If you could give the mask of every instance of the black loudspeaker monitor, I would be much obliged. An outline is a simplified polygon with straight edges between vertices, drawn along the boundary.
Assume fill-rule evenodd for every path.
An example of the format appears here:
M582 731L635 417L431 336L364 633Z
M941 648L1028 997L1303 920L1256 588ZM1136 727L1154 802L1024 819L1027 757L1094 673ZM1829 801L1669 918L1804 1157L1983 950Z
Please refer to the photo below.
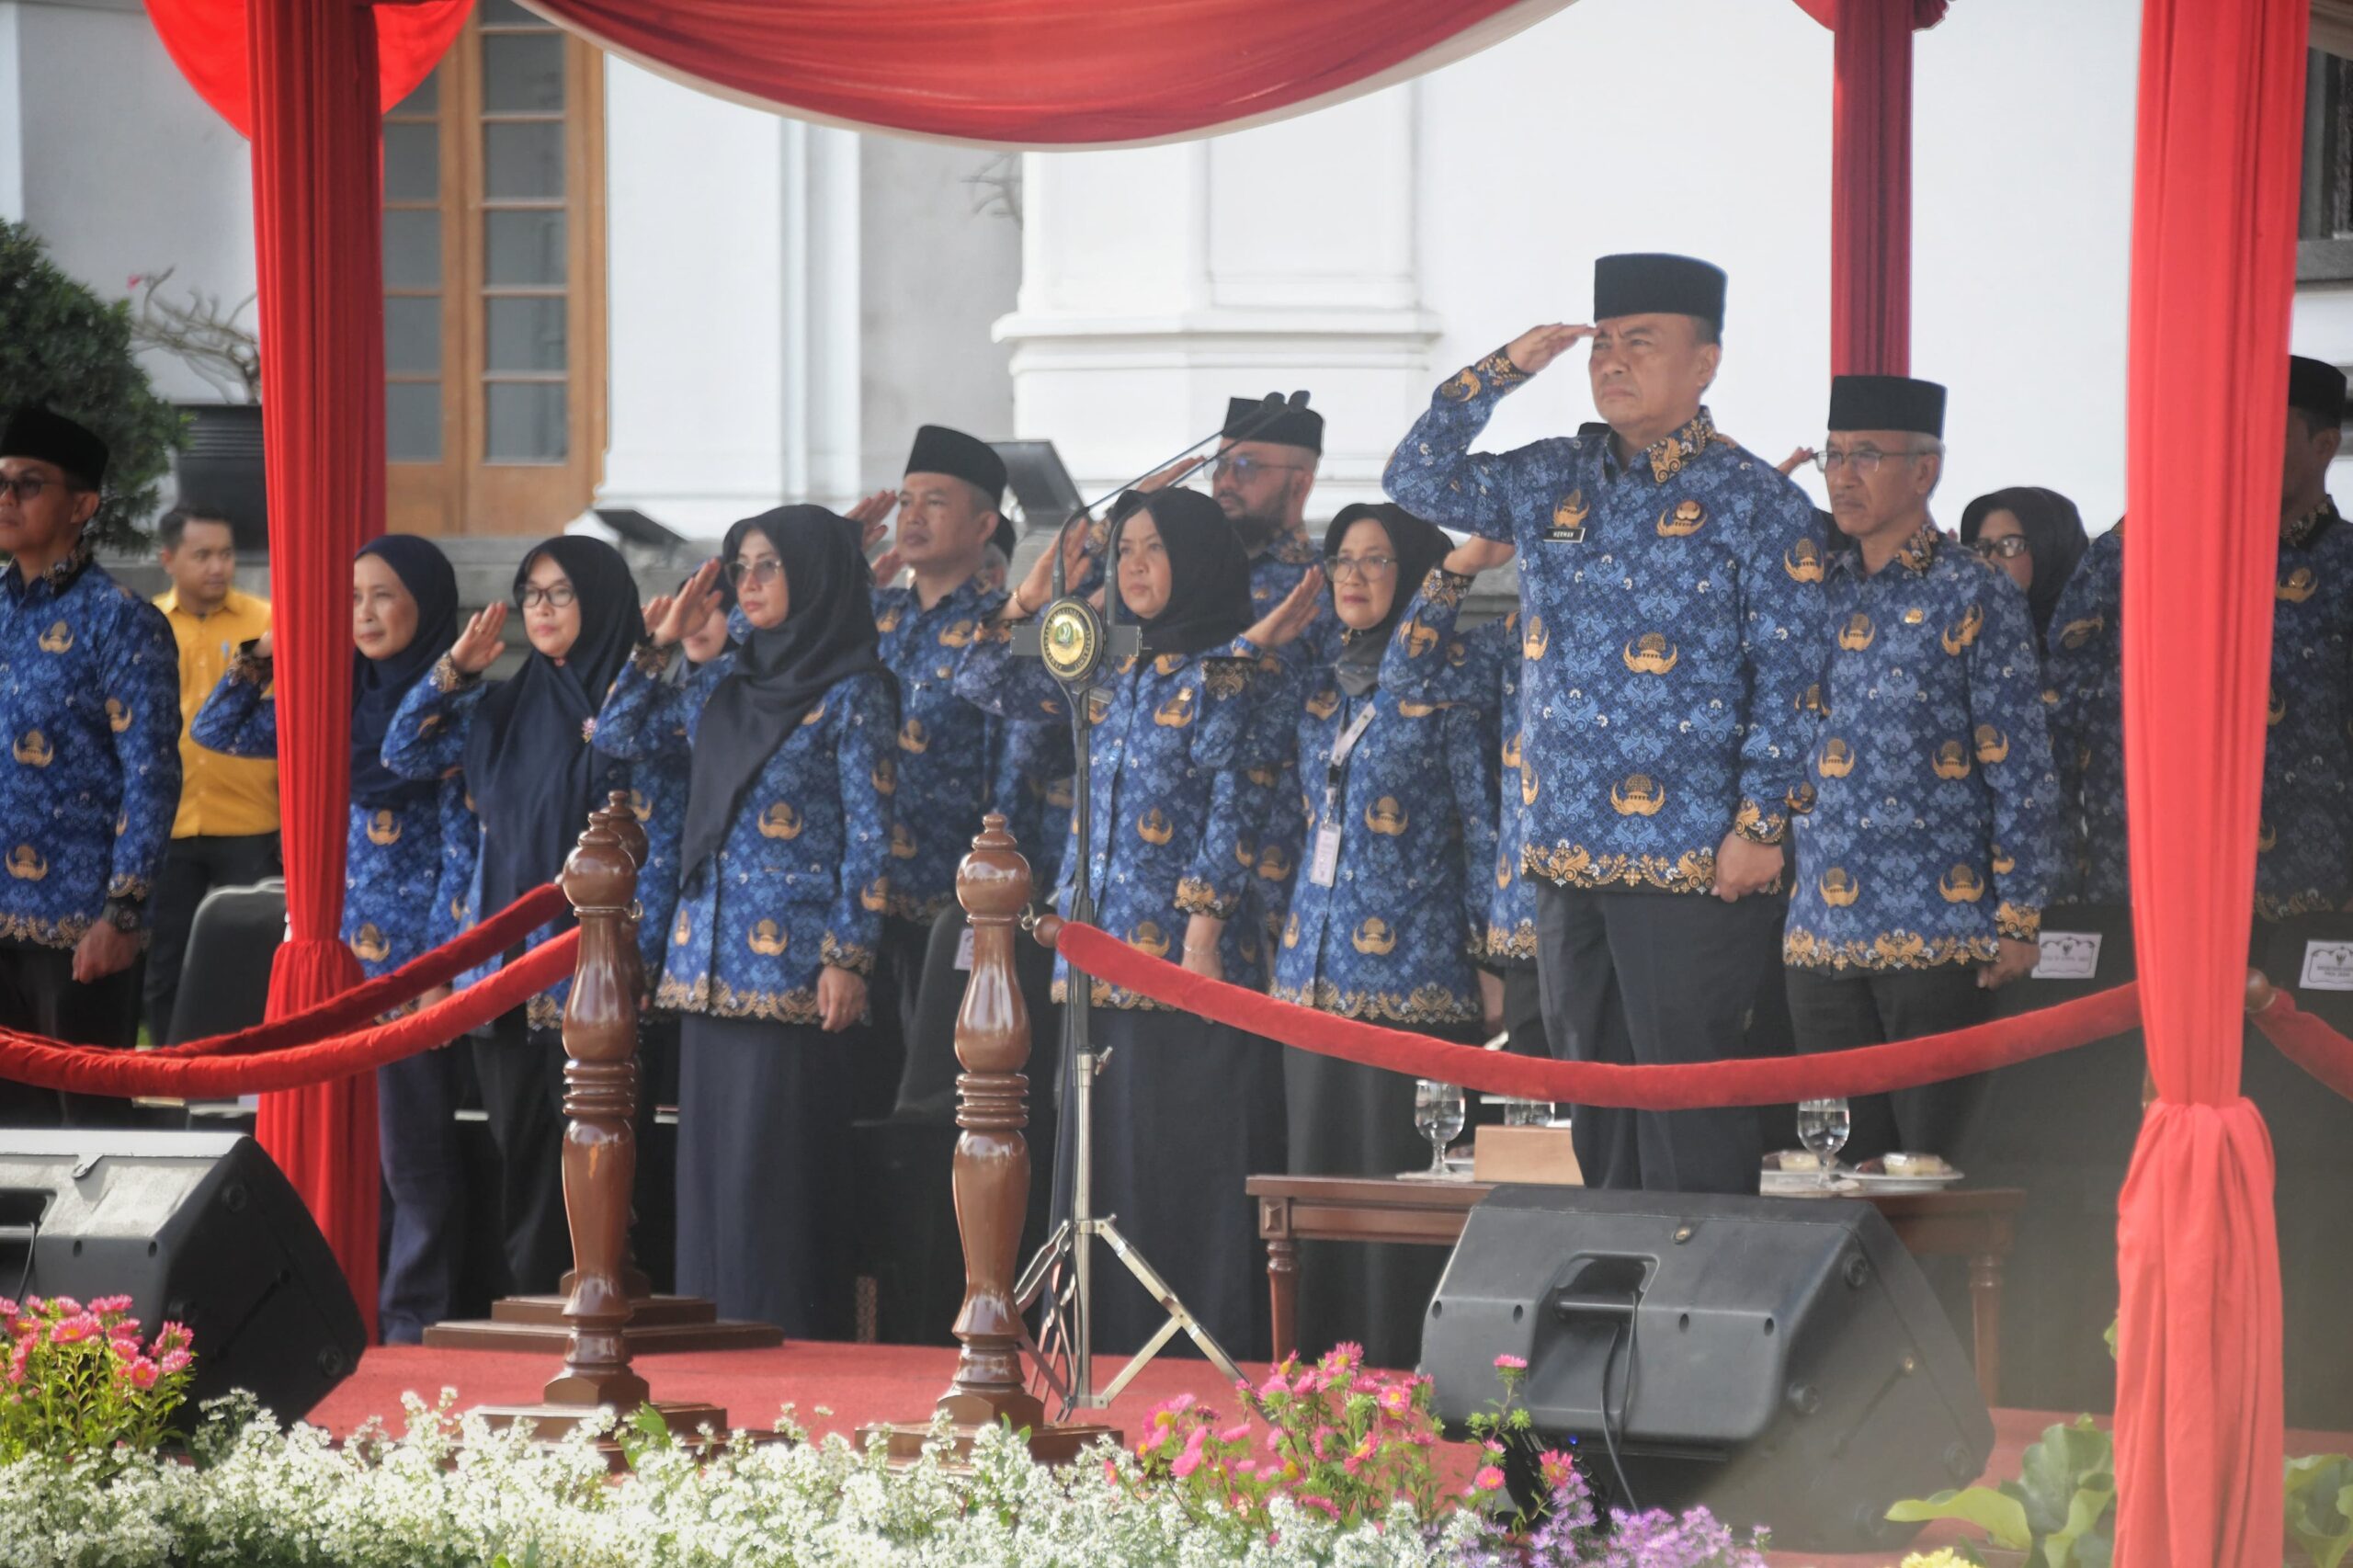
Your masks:
M354 1369L366 1343L362 1316L327 1243L283 1173L249 1136L229 1133L78 1130L37 1131L0 1130L0 1295L92 1298L128 1294L147 1337L168 1319L184 1323L192 1330L196 1371L178 1424L193 1425L201 1402L243 1387L282 1420L298 1419Z
M1733 1528L1769 1527L1775 1547L1825 1551L1884 1550L1917 1532L1883 1517L1890 1503L1973 1483L1992 1452L1994 1431L1968 1360L1927 1282L1876 1209L1859 1201L1591 1191L1576 1187L1503 1187L1472 1210L1426 1318L1422 1369L1433 1377L1438 1413L1451 1425L1489 1408L1501 1393L1494 1361L1506 1352L1529 1362L1521 1396L1547 1444L1574 1447L1598 1501L1637 1506L1679 1508L1703 1503Z

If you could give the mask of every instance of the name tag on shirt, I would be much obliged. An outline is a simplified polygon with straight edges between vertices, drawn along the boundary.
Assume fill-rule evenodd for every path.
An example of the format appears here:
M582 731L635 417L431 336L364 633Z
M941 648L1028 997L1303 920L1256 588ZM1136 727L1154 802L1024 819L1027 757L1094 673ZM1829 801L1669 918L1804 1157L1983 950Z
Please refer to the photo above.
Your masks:
M2097 977L2103 934L2045 931L2040 933L2040 960L2030 972L2031 979L2060 981L2088 981Z
M2313 940L2307 944L2299 986L2306 990L2353 991L2353 943Z
M1308 879L1313 885L1329 888L1335 883L1341 833L1338 824L1326 821L1319 824L1314 836Z
M974 940L974 930L968 924L960 931L953 966L957 971L969 972L973 968Z

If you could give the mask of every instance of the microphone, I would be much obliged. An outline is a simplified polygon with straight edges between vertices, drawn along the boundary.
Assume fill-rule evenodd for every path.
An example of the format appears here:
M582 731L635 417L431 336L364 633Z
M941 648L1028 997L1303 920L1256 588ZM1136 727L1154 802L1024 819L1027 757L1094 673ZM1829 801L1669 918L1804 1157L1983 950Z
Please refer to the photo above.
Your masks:
M1287 398L1279 392L1268 392L1247 421L1229 437L1223 426L1179 449L1176 454L1152 466L1093 501L1081 506L1072 516L1090 516L1101 506L1131 489L1144 479L1179 462L1210 443L1225 437L1237 441L1252 439L1292 410L1303 410L1309 406L1310 393L1304 390L1293 391Z

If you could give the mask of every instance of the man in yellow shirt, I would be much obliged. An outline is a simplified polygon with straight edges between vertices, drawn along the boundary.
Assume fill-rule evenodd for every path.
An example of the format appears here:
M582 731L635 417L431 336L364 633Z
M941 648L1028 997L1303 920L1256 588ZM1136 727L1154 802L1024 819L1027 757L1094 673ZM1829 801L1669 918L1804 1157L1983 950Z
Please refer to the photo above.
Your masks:
M270 626L270 605L234 587L235 545L231 524L204 511L177 507L158 523L161 563L174 585L154 602L166 617L178 647L183 783L167 857L153 901L153 942L144 981L150 1039L161 1044L166 1037L188 935L198 905L213 887L249 885L279 873L279 812L276 761L235 758L202 747L188 737L188 729L240 645L262 635Z

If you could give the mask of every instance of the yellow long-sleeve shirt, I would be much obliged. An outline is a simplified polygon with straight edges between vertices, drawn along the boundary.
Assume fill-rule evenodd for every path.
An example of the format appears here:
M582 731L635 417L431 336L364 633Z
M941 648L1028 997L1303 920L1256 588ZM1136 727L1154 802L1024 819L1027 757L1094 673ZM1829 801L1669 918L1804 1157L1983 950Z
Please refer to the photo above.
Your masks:
M275 832L280 825L277 763L273 760L239 758L204 748L188 738L188 731L239 645L261 635L271 625L269 602L232 588L219 609L203 616L181 608L176 590L168 590L153 601L168 620L178 647L183 781L172 837L249 835Z

